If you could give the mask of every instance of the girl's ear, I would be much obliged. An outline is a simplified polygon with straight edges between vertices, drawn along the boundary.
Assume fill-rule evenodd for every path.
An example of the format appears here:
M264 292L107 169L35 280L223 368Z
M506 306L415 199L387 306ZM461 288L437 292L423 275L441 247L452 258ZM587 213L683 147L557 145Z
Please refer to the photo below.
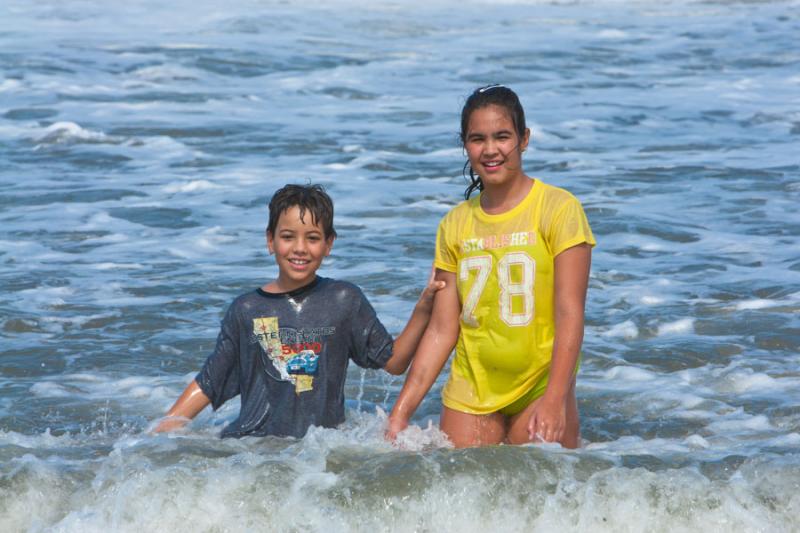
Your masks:
M274 252L274 248L273 237L272 233L268 230L267 229L266 236L268 253L269 252L271 256Z
M530 129L526 127L523 138L521 139L520 146L520 150L524 152L527 148L530 140Z

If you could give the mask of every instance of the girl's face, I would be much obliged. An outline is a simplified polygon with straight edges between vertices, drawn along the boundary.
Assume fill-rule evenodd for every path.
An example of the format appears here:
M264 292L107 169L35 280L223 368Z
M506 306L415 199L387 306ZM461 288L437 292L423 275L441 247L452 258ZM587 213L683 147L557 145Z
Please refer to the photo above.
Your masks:
M506 185L523 176L521 154L527 147L530 133L526 128L523 139L518 135L508 112L503 108L496 105L490 105L475 110L471 113L465 138L465 149L471 166L481 178L485 188Z

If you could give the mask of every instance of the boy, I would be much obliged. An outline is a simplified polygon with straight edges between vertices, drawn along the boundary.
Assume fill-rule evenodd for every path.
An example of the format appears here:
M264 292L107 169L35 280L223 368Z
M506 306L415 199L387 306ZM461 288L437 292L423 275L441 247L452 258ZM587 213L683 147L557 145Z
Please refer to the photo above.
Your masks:
M231 398L241 394L240 416L222 431L222 437L260 436L269 435L302 437L310 425L334 427L344 421L344 385L349 358L365 368L381 368L395 375L402 374L408 367L430 317L434 293L444 284L431 280L423 292L405 328L394 342L359 288L349 283L316 276L323 259L329 255L335 238L332 201L320 186L287 185L275 193L269 204L269 221L266 233L269 252L275 256L279 271L278 278L253 291L235 298L224 317L215 349L195 379L185 390L156 428L155 432L168 431L182 426L210 403L215 410Z

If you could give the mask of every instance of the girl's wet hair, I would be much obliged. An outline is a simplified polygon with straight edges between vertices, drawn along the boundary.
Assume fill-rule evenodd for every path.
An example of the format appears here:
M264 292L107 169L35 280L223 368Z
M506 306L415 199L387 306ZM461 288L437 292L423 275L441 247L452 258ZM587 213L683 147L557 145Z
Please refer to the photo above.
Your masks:
M269 202L269 220L266 232L274 236L280 215L289 209L296 206L299 208L301 221L307 211L311 213L311 223L320 226L323 231L325 239L335 238L337 234L333 226L334 209L332 200L320 185L303 185L289 184L276 191Z
M461 128L460 137L463 147L465 144L471 115L474 111L491 105L495 105L505 109L511 118L515 131L520 139L525 138L526 124L524 111L518 97L514 91L502 85L494 84L476 89L467 99L461 112ZM464 177L471 181L465 191L465 199L469 199L470 195L476 190L480 191L484 188L480 176L475 173L468 159L463 168Z

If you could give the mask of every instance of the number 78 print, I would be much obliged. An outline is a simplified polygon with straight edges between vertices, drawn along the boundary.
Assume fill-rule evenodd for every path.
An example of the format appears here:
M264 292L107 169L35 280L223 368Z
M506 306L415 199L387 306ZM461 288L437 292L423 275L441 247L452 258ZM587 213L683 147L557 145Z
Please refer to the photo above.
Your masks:
M535 260L524 252L518 251L505 254L497 263L497 275L499 290L499 303L501 319L510 327L529 325L534 315L534 298ZM469 280L470 271L476 270L475 279L463 303L461 318L464 323L474 327L478 326L477 318L474 314L475 309L482 296L493 267L493 257L489 255L467 257L461 261L459 275L460 281L465 282ZM522 312L513 313L512 304L514 296L519 296L523 298ZM517 282L512 281L511 270L514 265L520 265L522 274L521 280Z

